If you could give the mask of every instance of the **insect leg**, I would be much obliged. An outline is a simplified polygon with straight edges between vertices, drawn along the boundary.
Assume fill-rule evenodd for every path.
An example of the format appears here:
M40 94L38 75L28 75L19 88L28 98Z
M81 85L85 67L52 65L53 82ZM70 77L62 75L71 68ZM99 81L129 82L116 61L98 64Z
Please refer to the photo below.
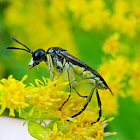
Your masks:
M99 116L96 121L91 123L91 125L99 121L102 115L102 113L101 106L102 106L99 94L97 89L96 88L96 93L98 104L99 109L100 107L99 112Z
M89 96L83 96L80 94L79 93L74 86L71 87L74 89L78 96L82 97L83 98L87 98Z
M91 100L92 97L95 89L95 85L93 85L93 87L90 92L88 98L87 96L87 100L84 106L81 110L82 111L80 111L76 114L70 117L73 118L79 115L84 111Z
M91 79L83 79L79 81L76 83L81 84L90 84L94 85L95 84L95 80ZM87 98L89 96L83 96L80 94L78 92L73 85L72 87L75 91L80 97Z
M55 73L53 65L52 59L50 54L47 54L47 62L46 62L48 66L48 68L50 72L51 79L53 82L55 74Z
M71 83L70 79L69 70L67 68L68 79L69 81L70 93L67 99L66 98L66 102L65 100L59 109L60 111L62 108L69 99L71 95L72 84Z
M96 83L94 79L81 79L81 80L76 83L79 84L89 84L94 85Z
M53 80L55 81L56 80L63 74L61 73L59 73Z

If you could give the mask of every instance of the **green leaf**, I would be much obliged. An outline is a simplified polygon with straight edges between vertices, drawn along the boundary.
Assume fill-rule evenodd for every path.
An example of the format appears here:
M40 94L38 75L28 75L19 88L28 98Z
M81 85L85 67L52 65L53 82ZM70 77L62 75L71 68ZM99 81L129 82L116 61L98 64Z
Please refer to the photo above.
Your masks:
M30 121L28 124L28 131L32 137L33 137L39 140L43 140L46 136L48 136L47 132L44 130L43 126L42 126L34 121Z

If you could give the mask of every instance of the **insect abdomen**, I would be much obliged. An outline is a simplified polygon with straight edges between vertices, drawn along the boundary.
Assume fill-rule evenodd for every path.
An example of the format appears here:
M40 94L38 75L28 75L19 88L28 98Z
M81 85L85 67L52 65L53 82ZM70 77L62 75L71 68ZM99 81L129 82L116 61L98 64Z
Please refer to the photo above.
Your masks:
M71 65L75 73L84 79L91 78L93 78L97 76L95 75L91 72L87 70L83 67L81 67L77 65L71 64L73 65Z
M93 80L93 84L94 84L96 80L96 88L101 89L105 89L109 88L105 85L103 80L96 75L91 72L92 71L87 70L83 67L81 67L77 65L71 64L72 67L75 73L84 79L89 79L91 81L91 85Z
M74 71L77 75L82 75L80 74L84 72L83 71L86 69L77 65L71 64L72 67Z

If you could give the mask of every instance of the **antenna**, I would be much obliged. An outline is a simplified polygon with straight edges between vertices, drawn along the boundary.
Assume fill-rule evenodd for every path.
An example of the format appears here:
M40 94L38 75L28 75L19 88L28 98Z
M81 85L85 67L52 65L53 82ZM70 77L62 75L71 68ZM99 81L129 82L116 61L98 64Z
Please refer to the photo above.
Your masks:
M11 36L10 38L14 41L25 47L27 49L13 47L8 47L5 49L14 49L23 50L28 52L32 54L33 54L33 51L28 48L28 47L17 40Z

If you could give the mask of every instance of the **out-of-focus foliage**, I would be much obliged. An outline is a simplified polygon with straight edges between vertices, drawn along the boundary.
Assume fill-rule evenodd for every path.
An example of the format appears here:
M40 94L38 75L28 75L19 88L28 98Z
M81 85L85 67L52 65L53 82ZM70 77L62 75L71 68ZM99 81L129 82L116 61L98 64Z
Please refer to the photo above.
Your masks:
M26 45L34 51L39 48L42 48L46 50L50 47L55 46L59 46L67 50L72 54L80 59L93 68L95 68L103 77L105 79L115 95L114 97L110 95L109 91L98 91L101 97L103 110L103 116L107 116L116 115L116 119L109 124L111 124L107 129L115 131L119 134L112 138L129 139L139 139L140 137L139 133L140 127L138 126L140 113L139 109L140 105L140 69L139 71L140 65L140 42L139 38L140 34L140 0L82 0L78 1L74 0L34 0L8 1L0 0L0 46L0 77L8 77L8 75L13 74L16 79L21 79L22 75L28 74L27 84L31 82L33 83L35 78L41 79L42 76L49 77L46 65L41 64L39 67L39 73L35 68L29 71L27 65L30 58L26 52L18 51L13 51L5 50L6 46L20 46L9 39L11 35ZM89 105L92 106L96 101L94 98Z

